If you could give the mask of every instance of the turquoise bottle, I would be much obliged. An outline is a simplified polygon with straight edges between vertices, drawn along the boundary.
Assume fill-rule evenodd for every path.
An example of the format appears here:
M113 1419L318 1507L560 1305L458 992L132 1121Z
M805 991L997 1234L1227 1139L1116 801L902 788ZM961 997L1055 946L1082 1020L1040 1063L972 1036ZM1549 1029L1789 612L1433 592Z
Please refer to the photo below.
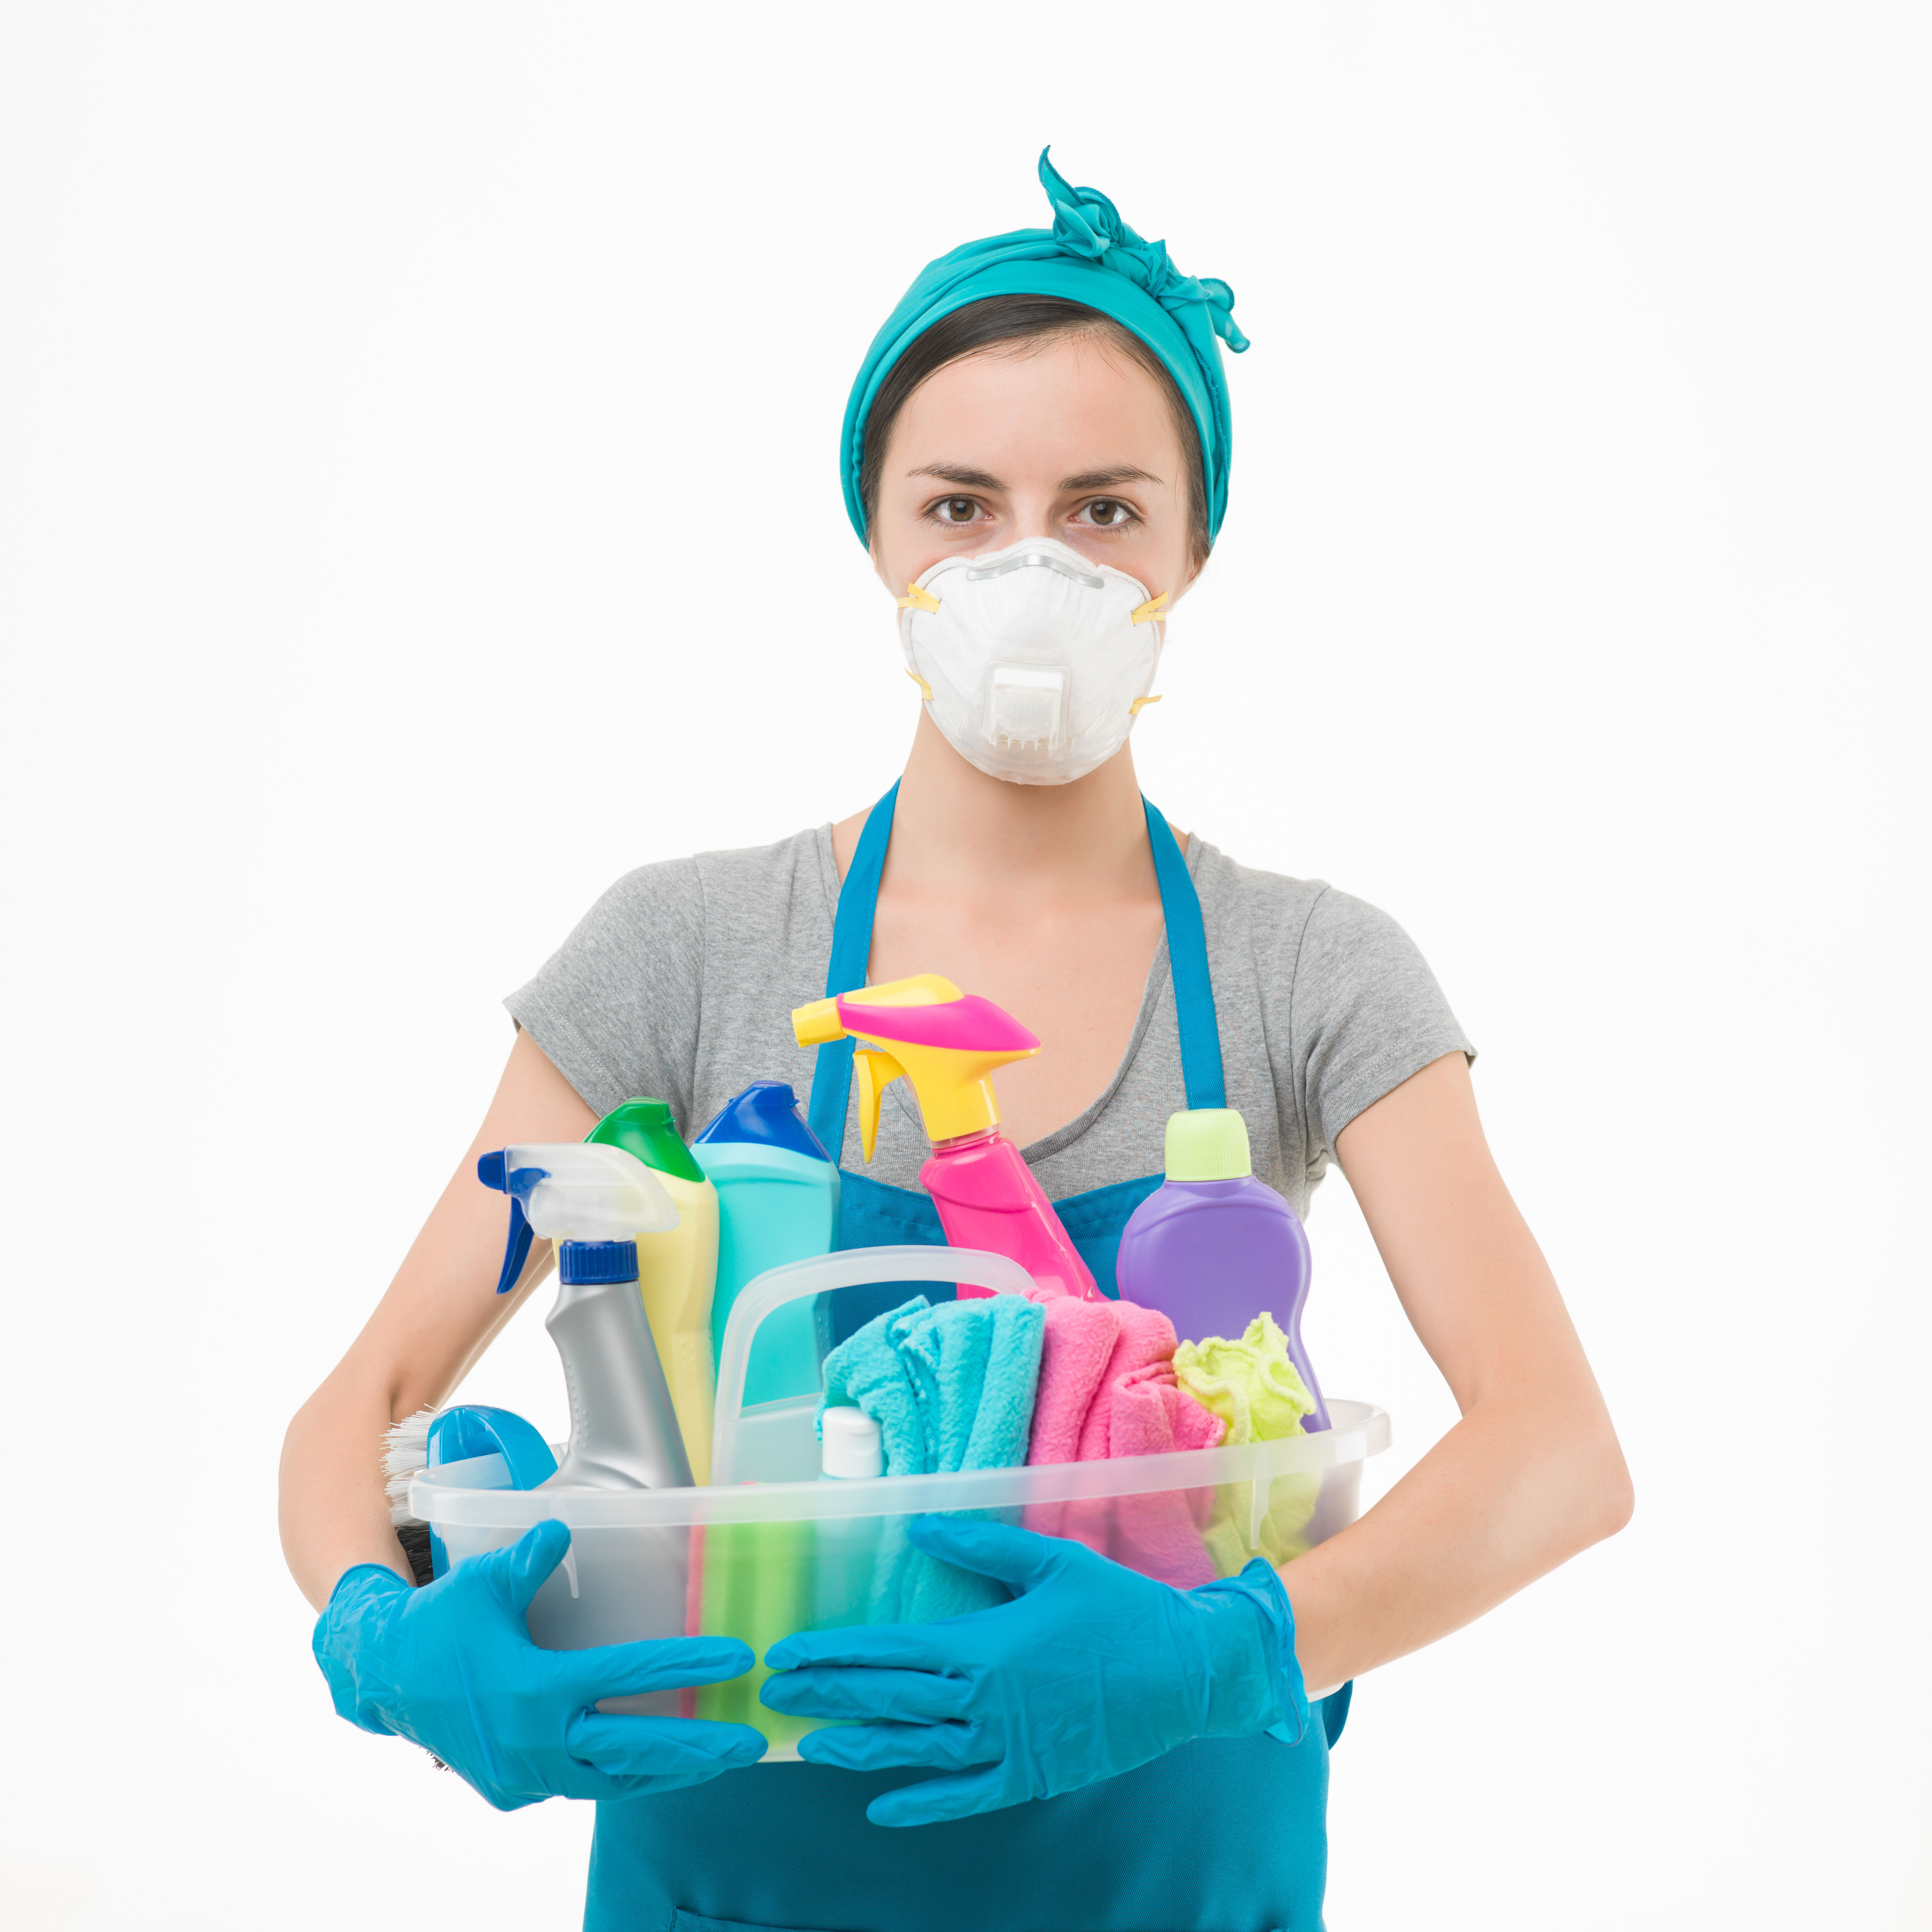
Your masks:
M772 1267L832 1252L838 1222L839 1175L836 1163L806 1124L790 1085L780 1082L756 1082L727 1104L692 1142L691 1150L716 1189L720 1204L717 1279L711 1310L712 1358L716 1366L732 1306L746 1284ZM808 1298L788 1305L762 1324L752 1350L743 1400L746 1405L814 1393L820 1386L820 1364L812 1300Z

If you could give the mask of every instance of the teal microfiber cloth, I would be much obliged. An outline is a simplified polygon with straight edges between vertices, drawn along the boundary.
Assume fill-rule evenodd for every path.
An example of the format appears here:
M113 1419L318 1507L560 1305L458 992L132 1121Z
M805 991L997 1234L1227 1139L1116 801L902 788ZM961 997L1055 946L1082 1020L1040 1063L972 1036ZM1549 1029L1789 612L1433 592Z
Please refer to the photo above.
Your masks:
M823 1368L824 1391L818 1412L820 1435L824 1409L831 1406L856 1406L880 1424L886 1475L927 1473L929 1469L926 1429L917 1394L894 1340L894 1330L933 1311L924 1297L916 1297L901 1306L872 1320L826 1355Z
M920 1296L866 1324L826 1357L821 1408L855 1404L880 1424L887 1476L1018 1466L1026 1457L1045 1328L1044 1309L1017 1295L1000 1295L932 1306Z
M922 1296L871 1322L826 1357L822 1407L854 1404L879 1422L887 1477L1018 1466L1026 1459L1045 1327L1044 1309L1017 1295L930 1305ZM914 1551L894 1522L880 1551L870 1622L914 1622L954 1616L1006 1600L1008 1594L1000 1583Z

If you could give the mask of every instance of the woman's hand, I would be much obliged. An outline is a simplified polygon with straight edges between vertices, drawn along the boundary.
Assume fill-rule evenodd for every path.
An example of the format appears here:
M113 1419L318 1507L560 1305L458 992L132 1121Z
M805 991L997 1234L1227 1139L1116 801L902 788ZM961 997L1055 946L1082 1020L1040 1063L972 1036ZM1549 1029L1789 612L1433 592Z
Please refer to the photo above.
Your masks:
M908 1534L924 1553L1004 1582L1016 1593L1013 1603L926 1625L862 1627L794 1635L771 1648L761 1700L774 1710L844 1722L806 1734L799 1751L808 1761L861 1770L923 1766L952 1774L882 1793L867 1808L874 1823L906 1826L957 1818L1082 1787L1144 1763L1196 1737L1246 1736L1281 1726L1297 1740L1308 1720L1288 1600L1274 1573L1258 1559L1236 1576L1184 1592L1142 1576L1076 1543L982 1521L917 1519Z
M714 1636L643 1641L574 1651L546 1651L530 1641L525 1616L530 1604L569 1546L568 1528L551 1520L536 1526L514 1546L463 1561L439 1580L417 1590L380 1564L357 1565L340 1578L314 1632L314 1648L340 1715L370 1732L405 1736L434 1754L499 1810L513 1810L548 1797L622 1798L694 1784L762 1756L766 1740L750 1726L657 1716L598 1714L598 1700L724 1681L751 1670L754 1655L742 1641Z

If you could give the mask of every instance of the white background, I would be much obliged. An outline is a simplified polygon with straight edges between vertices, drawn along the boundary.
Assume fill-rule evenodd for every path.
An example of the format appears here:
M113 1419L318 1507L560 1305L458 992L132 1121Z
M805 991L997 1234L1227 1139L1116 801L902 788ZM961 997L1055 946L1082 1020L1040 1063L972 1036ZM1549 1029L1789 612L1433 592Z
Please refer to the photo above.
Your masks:
M1928 1741L1922 848L1928 428L1926 40L1907 5L791 8L280 7L38 5L0 11L0 613L5 644L6 984L0 1918L28 1928L334 1928L418 1917L534 1929L578 1922L590 1814L559 1802L502 1818L415 1752L334 1719L273 1531L274 1464L286 1419L356 1330L475 1126L512 1036L500 1006L610 879L645 860L770 839L867 804L890 780L914 722L886 602L843 519L835 453L844 393L868 337L921 262L959 240L1043 220L1038 149L1239 297L1233 508L1135 745L1150 795L1248 864L1328 878L1393 911L1422 944L1481 1052L1478 1088L1501 1162L1563 1282L1624 1436L1640 1498L1632 1528L1460 1635L1364 1683L1334 1772L1330 1928L1920 1926L1928 1908ZM1384 1486L1454 1420L1337 1176L1318 1198L1309 1340L1330 1388L1393 1412ZM562 1432L560 1382L533 1310L468 1384Z

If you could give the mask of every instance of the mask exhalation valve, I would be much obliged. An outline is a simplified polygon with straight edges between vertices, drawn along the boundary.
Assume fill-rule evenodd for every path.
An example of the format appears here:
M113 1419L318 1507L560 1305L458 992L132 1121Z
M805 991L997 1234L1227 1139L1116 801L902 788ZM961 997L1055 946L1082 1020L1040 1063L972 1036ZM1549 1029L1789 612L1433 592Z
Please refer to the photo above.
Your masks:
M1061 668L997 663L990 668L985 730L991 743L1055 750L1067 740L1068 677Z

